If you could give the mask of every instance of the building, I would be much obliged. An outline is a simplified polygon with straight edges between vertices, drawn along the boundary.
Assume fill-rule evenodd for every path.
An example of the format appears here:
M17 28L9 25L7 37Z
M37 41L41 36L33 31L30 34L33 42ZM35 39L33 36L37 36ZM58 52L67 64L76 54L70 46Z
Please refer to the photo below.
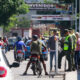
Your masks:
M26 3L39 3L39 2L43 3L43 0L25 0Z
M26 3L44 3L45 0L25 0ZM58 2L57 3L60 1L58 0L47 0L45 1L50 1L54 3Z
M56 24L58 27L59 22L62 21L69 21L69 23L72 19L72 16L69 14L72 14L72 5L70 4L66 4L52 3L47 3L49 4L43 3L43 0L24 0L26 1L26 5L27 3L30 7L29 10L30 10L27 14L23 15L19 15L18 17L26 17L26 19L30 20L32 25L36 26L38 28L40 27L36 25L38 25L41 24L39 25L44 24L49 25L47 24L51 25L49 24L54 24L53 28ZM59 1L57 0L52 0L55 1Z

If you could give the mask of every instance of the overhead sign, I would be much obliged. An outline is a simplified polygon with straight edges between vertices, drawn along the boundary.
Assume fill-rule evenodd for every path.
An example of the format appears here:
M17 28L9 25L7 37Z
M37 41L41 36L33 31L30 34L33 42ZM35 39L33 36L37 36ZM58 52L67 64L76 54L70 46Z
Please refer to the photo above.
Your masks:
M27 3L38 3L43 2L43 0L23 0Z
M52 21L54 20L55 21L68 21L72 20L71 16L69 15L65 16L61 15L32 15L31 20L41 20L45 21L43 20L47 21L45 20Z
M29 3L27 4L31 7L28 9L33 10L41 10L39 9L43 10L41 9L45 10L47 9L51 10L49 9L54 10L58 9L61 10L69 10L71 6L72 8L72 5L70 4L59 4L55 3L54 5L54 3L48 4L50 3L45 4L47 3ZM71 10L72 12L72 9Z

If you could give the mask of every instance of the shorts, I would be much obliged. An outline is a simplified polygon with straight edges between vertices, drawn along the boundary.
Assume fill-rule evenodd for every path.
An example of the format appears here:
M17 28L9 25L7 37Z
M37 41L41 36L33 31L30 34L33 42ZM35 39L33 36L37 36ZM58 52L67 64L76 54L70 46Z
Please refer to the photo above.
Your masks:
M44 61L43 55L40 55L40 60L41 62Z

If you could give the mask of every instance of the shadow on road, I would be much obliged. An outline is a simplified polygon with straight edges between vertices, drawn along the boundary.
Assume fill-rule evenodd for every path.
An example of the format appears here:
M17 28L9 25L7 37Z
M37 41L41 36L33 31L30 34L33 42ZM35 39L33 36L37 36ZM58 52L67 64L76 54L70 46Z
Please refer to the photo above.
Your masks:
M35 76L37 75L30 74L22 75L24 74L20 75L21 76Z
M15 68L20 66L20 64L16 62L14 62L14 63L10 65L10 68L14 67Z

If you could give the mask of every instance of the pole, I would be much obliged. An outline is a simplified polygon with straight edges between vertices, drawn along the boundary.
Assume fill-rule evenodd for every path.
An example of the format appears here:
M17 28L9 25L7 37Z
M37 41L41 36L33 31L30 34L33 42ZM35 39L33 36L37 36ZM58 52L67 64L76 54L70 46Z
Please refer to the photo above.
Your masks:
M72 4L72 16L74 13L74 4L72 2L71 6ZM71 28L74 24L72 23L74 23L74 19L72 19L71 22Z
M56 67L55 65L55 72L58 73L58 38L56 41L56 52L55 61L56 59L55 63Z
M77 33L77 0L75 0L75 30Z

